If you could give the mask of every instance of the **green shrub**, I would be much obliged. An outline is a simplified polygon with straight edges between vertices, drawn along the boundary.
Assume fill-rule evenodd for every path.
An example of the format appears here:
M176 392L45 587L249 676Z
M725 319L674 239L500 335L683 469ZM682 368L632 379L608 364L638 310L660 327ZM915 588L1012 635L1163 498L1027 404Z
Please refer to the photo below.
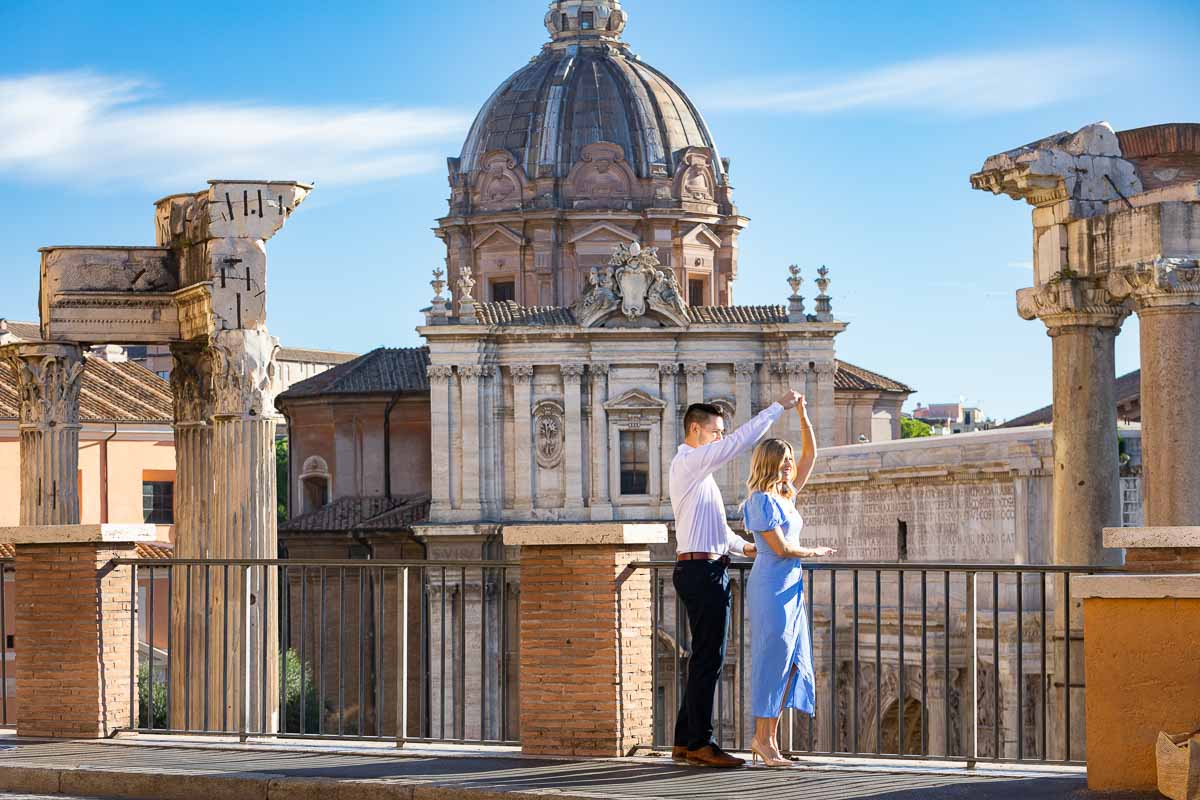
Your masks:
M156 680L153 687L153 720L151 725L149 718L151 702L149 674L149 669L146 664L139 668L137 675L138 719L138 728L166 729L168 725L167 690L165 680Z
M304 698L304 725L301 731L301 660L296 650L288 649L285 655L286 676L284 687L286 709L283 733L318 733L320 728L320 719L321 711L319 707L317 686L314 680L312 666L307 662L303 662Z

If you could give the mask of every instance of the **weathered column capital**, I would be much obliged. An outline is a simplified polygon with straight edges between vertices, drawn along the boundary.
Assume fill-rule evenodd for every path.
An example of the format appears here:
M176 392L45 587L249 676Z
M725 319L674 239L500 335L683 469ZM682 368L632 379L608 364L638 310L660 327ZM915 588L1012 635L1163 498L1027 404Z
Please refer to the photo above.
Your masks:
M1089 276L1085 277L1061 277L1040 286L1022 289L1017 291L1017 309L1020 316L1025 320L1041 319L1047 327L1050 335L1067 328L1092 327L1117 332L1130 312L1129 304L1113 295L1102 277Z
M531 382L534 375L535 368L531 365L515 365L510 368L510 372L513 382L517 384L527 384Z
M792 362L784 365L787 375L794 377L801 377L807 374L810 370L808 364Z
M565 363L560 366L561 375L566 379L570 379L576 381L581 378L585 370L585 365L581 363Z
M740 362L734 364L734 373L740 378L749 377L754 375L757 369L757 365L752 362Z
M593 379L598 379L607 377L609 370L609 364L605 363L592 363L588 365L588 370Z
M836 362L832 361L827 362L819 362L814 365L813 370L814 373L820 376L831 376L835 374L837 369Z
M659 374L665 376L678 374L680 365L676 363L660 363L658 366Z
M701 376L707 373L707 362L688 362L683 365L683 371L688 376Z
M465 382L477 382L482 378L490 374L490 368L482 365L466 365L458 367L458 372L461 379Z
M78 427L80 423L79 408L79 395L84 364L80 346L72 344L48 343L21 343L5 346L0 352L14 374L19 396L19 424L22 429L57 427L61 426Z
M1135 310L1140 314L1163 310L1200 306L1200 263L1196 259L1182 258L1159 258L1152 261L1140 263L1112 271L1108 275L1106 287L1113 296L1120 299L1130 299Z
M453 367L448 365L432 365L427 368L427 376L432 384L446 384L453 375Z
M214 401L213 354L208 348L199 345L175 343L170 346L173 362L170 380L174 410L174 423L177 428L185 426L204 426L211 422Z
M279 348L278 341L263 329L234 329L215 332L210 341L214 395L213 416L221 418L256 417L275 417L274 397L278 391L276 357Z

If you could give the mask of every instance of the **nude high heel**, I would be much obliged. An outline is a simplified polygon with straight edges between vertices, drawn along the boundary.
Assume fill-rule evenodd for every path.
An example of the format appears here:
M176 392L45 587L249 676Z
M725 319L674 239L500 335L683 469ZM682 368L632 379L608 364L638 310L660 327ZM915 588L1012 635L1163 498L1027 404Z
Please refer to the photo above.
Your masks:
M755 764L761 758L766 768L789 768L793 766L793 762L785 758L777 759L772 758L759 750L755 742L752 741L750 747L752 758L752 764Z

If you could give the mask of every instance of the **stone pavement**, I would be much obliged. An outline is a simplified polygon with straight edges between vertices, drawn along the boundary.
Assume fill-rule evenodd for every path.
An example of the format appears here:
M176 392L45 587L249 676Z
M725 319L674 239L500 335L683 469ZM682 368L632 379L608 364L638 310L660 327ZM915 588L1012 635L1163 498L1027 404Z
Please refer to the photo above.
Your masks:
M714 800L737 797L801 800L868 798L895 800L999 800L1003 798L1046 800L1091 798L1079 773L994 772L953 769L806 764L790 770L746 769L724 772L675 766L659 757L604 761L528 758L517 755L449 755L446 751L364 754L326 747L268 747L145 743L128 740L34 743L13 739L0 743L0 798L54 796L124 798L143 800L309 800L352 800L356 798L420 800L507 800L518 798L613 800L645 799ZM1105 795L1105 800L1148 798L1156 795ZM5 796L4 791L31 793Z

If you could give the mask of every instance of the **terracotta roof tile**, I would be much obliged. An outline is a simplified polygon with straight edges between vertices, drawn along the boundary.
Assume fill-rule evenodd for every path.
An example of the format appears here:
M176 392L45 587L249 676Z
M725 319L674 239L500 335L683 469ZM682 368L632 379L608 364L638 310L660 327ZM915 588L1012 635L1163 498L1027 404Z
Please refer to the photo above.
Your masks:
M398 392L429 392L427 371L429 353L427 348L379 348L291 386L279 399L284 401L303 398L343 394L394 394Z
M348 496L340 498L320 509L290 519L280 524L278 529L282 533L307 533L384 530L399 530L428 518L430 500L428 496L399 498Z
M901 393L914 393L914 389L904 384L876 373L841 360L836 360L835 389L846 391L883 391Z
M689 319L694 324L774 324L787 322L787 310L782 306L701 306L688 308Z
M98 358L86 357L80 395L80 415L83 422L106 423L136 423L169 424L173 421L172 397L169 384L157 375L134 362L109 362ZM0 419L15 419L18 415L18 400L13 373L5 366L0 366Z
M569 326L578 324L569 308L545 306L523 307L512 301L503 302L483 303L476 304L476 315L481 324L500 326L522 325L531 326Z

